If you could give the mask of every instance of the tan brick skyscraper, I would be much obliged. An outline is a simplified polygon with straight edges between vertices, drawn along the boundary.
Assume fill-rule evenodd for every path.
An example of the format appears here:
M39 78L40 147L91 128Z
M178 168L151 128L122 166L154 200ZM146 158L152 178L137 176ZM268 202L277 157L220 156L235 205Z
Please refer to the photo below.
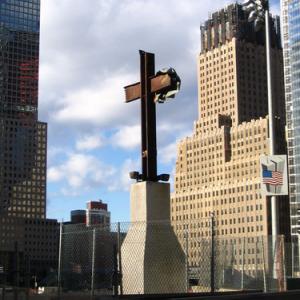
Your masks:
M213 14L201 28L201 52L198 57L198 101L199 119L195 122L193 136L185 138L178 144L174 192L172 196L171 213L173 223L194 224L188 228L192 237L204 237L210 235L210 227L203 220L214 213L216 217L216 235L224 237L245 237L250 239L256 236L265 236L271 233L269 210L269 201L261 195L259 157L269 152L266 59L263 31L255 33L252 25L247 22L240 5L234 4ZM276 133L278 144L276 153L285 153L284 128L285 118L282 52L277 18L274 18L272 24L272 49L274 88L274 112L276 116ZM288 201L282 197L279 202L281 212L280 233L286 233L289 212ZM176 229L180 230L182 225L176 225Z

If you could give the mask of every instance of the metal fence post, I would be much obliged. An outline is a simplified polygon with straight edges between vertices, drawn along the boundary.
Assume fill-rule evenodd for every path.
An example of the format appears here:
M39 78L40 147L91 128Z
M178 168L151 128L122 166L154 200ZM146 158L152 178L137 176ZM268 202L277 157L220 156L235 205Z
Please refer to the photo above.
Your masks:
M263 262L262 260L263 268L263 278L264 288L264 292L267 292L267 284L266 277L265 262L265 256L264 247L263 236L261 237L262 253L262 258Z
M210 263L211 271L211 276L210 280L211 288L211 293L214 293L215 291L215 222L214 213L212 213L211 216L211 265Z
M19 252L19 246L18 241L15 241L14 246L14 252L15 266L14 287L14 299L17 300L18 298L19 289L20 283L20 269Z
M118 263L118 254L117 245L115 244L113 244L113 271L112 282L113 294L114 296L118 296L119 290L119 280Z
M30 257L31 256L27 255L25 257L25 267L26 271L25 278L26 296L26 300L29 300L30 286Z
M295 257L294 250L294 243L292 238L291 240L291 276L294 277L294 269L295 271L294 264Z
M257 266L258 262L257 263L258 259L258 239L256 236L255 241L255 280L257 285L258 279L258 264Z
M283 281L284 279L283 286L283 290L286 291L287 289L287 284L286 267L286 259L284 258L286 258L285 254L286 256L285 245L285 237L283 236L281 236L282 240L282 260L283 276Z
M59 245L58 262L58 273L57 278L58 292L58 296L60 299L61 291L61 272L62 254L62 242L63 226L63 222L60 222L60 226L59 241Z
M123 295L123 287L122 270L122 264L121 247L121 237L120 222L118 222L117 225L117 237L118 253L118 257L119 273L120 295Z
M295 247L295 250L297 250L296 256L297 254L297 261L296 259L297 263L297 272L299 272L300 270L300 234L298 234L297 243L297 247Z
M7 273L4 266L4 279L2 291L2 300L5 300L6 286L6 282L7 280L6 275L7 277Z
M222 242L222 248L224 252L222 252L227 254L223 256L221 260L222 262L222 275L220 283L222 287L223 286L225 281L225 266L228 250L227 243L228 241L226 240Z
M234 242L234 240L231 241L232 246L231 259L230 263L231 271L231 275L235 274L234 273L234 268L236 253L235 255L236 251L236 248Z
M185 240L185 245L186 257L185 255L186 261L186 292L190 291L189 290L189 263L188 259L189 261L189 257L188 250L189 252L188 238L188 234L187 230L184 234Z
M244 268L245 252L245 237L243 237L242 248L242 263L241 278L241 290L245 289L244 288Z
M94 227L92 237L92 266L91 283L91 298L95 297L94 296L94 292L95 286L94 287L95 281L95 256L96 248L95 250L96 244L96 230Z

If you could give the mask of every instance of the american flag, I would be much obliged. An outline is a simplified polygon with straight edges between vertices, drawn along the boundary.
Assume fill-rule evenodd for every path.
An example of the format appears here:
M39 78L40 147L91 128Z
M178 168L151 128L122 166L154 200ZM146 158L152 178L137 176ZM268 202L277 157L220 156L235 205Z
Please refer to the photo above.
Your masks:
M278 171L263 170L263 182L264 184L277 185L283 185L283 173Z

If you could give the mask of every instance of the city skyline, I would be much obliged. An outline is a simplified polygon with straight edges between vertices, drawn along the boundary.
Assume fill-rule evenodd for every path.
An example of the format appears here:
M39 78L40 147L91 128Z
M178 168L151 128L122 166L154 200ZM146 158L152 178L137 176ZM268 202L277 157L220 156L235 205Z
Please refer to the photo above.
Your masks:
M102 198L108 205L113 221L129 221L129 192L130 180L127 172L140 169L139 152L140 135L139 118L139 103L129 106L124 104L123 86L139 80L138 49L155 52L157 68L173 66L182 80L182 88L172 105L166 104L158 108L158 164L161 171L173 174L175 166L176 146L178 140L191 134L194 122L197 118L197 106L196 57L200 50L199 28L210 12L219 9L234 1L215 1L212 5L207 1L190 1L186 3L171 1L159 3L152 1L123 1L121 5L116 1L92 1L91 6L87 7L85 1L72 1L72 15L65 13L70 11L71 1L43 1L41 7L41 26L39 119L48 122L48 170L47 217L68 220L70 210L83 206L88 200ZM279 1L271 1L272 12L279 14Z

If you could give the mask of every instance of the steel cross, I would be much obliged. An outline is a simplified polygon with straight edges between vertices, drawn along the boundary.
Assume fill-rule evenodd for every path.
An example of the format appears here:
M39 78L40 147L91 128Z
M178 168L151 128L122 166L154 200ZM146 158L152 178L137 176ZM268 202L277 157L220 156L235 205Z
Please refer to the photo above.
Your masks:
M125 93L126 103L139 99L141 99L141 153L142 173L139 178L141 181L152 181L156 182L160 179L157 175L157 155L156 132L156 106L154 100L155 93L160 91L170 86L171 86L171 78L168 74L155 76L155 55L152 53L148 53L141 50L139 51L140 57L140 82L124 87Z

